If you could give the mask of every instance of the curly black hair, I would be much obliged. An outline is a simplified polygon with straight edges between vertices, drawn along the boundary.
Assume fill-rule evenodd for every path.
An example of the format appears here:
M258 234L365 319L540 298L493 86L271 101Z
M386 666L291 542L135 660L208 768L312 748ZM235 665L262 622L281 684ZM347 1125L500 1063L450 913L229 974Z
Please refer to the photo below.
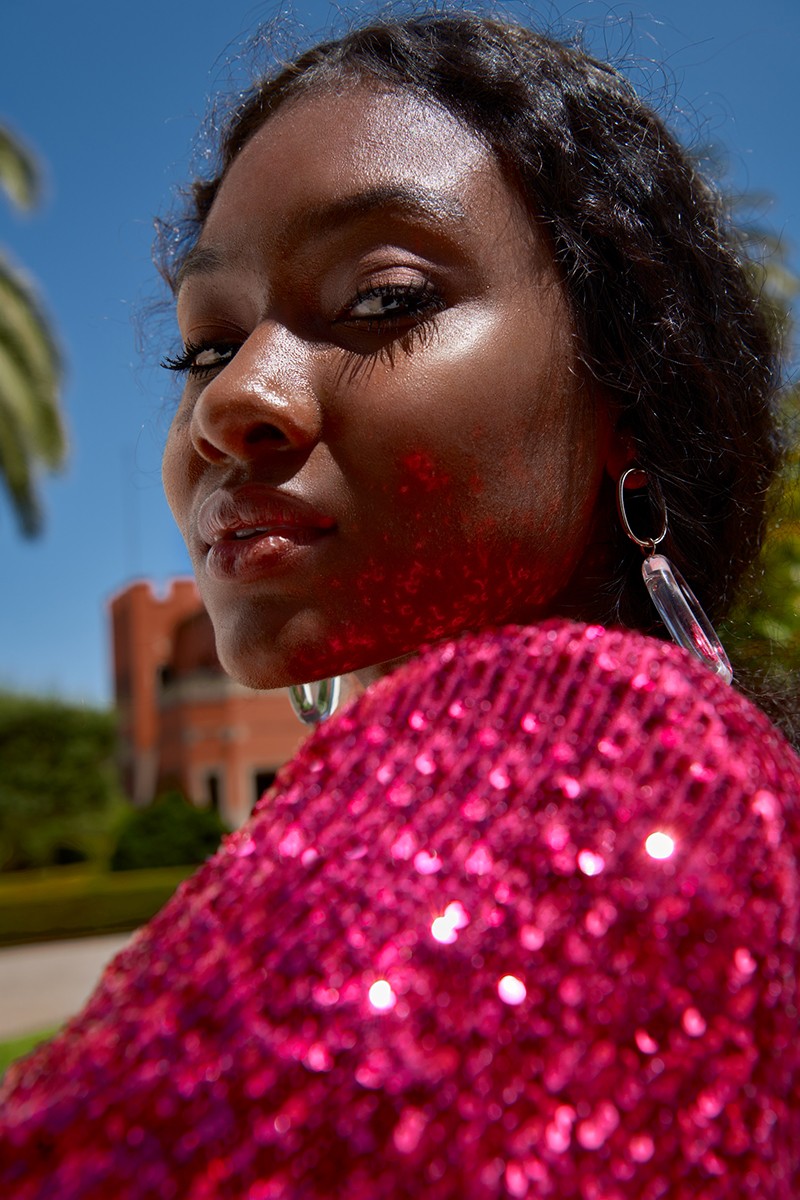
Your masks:
M249 138L286 101L320 85L369 77L437 101L488 145L537 222L548 231L570 304L584 368L622 413L640 466L660 489L670 517L668 551L714 619L727 613L743 572L755 557L763 539L767 495L780 459L772 404L779 380L777 341L750 278L737 234L726 226L721 202L690 157L621 73L577 48L517 25L474 14L437 12L375 23L319 45L257 83L230 116L220 135L218 168L213 178L193 184L185 217L161 244L160 269L173 288L183 259L197 237L227 170ZM613 577L602 582L597 614L649 632L654 630L654 616L640 576L641 553L619 532L615 537Z

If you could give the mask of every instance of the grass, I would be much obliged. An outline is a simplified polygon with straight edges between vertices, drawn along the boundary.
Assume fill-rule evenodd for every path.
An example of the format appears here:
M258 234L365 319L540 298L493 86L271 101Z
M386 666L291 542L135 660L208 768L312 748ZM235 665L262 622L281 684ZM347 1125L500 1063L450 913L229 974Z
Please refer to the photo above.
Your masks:
M0 875L0 946L132 930L148 920L166 903L181 881L197 869L191 866L111 873L95 866L82 865Z
M57 1032L57 1028L50 1029L0 1042L0 1077L13 1062L31 1052L36 1046L52 1037Z

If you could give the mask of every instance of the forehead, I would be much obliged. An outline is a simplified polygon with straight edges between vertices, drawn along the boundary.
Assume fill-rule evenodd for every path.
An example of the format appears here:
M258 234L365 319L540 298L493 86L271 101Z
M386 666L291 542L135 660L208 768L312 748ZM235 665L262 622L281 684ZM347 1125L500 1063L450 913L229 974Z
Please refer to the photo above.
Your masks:
M322 219L335 220L339 213L362 203L398 198L433 219L483 221L491 214L522 213L522 202L503 179L493 154L474 133L438 104L401 89L363 80L333 87L321 87L288 102L264 123L235 159L223 181L202 232L199 245L216 244L221 236L230 236L233 224L242 238L269 236L264 224L265 204L276 218L276 235L285 218L302 222L304 212L311 227Z

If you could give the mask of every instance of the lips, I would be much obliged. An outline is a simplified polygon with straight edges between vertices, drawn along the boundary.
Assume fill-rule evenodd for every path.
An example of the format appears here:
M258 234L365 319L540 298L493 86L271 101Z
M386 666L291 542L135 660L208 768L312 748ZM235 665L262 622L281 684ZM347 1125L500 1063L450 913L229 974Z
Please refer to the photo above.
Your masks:
M247 484L236 488L215 490L203 503L198 513L196 528L205 550L206 571L216 579L245 581L264 577L294 558L298 552L313 546L332 532L336 521L300 499L258 484Z

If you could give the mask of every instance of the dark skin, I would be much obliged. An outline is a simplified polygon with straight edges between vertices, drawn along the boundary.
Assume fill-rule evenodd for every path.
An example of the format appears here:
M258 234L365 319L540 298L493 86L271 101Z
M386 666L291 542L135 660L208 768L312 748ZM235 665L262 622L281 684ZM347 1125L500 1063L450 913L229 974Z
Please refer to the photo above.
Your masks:
M182 278L177 304L188 378L166 447L163 474L168 500L189 548L201 593L214 623L221 662L233 676L254 687L278 686L398 661L435 638L506 622L525 623L559 611L582 615L578 581L601 551L595 531L606 523L606 487L626 458L607 407L590 394L577 362L571 320L548 245L484 144L440 107L400 91L356 81L333 92L317 90L280 108L241 151L222 184Z

